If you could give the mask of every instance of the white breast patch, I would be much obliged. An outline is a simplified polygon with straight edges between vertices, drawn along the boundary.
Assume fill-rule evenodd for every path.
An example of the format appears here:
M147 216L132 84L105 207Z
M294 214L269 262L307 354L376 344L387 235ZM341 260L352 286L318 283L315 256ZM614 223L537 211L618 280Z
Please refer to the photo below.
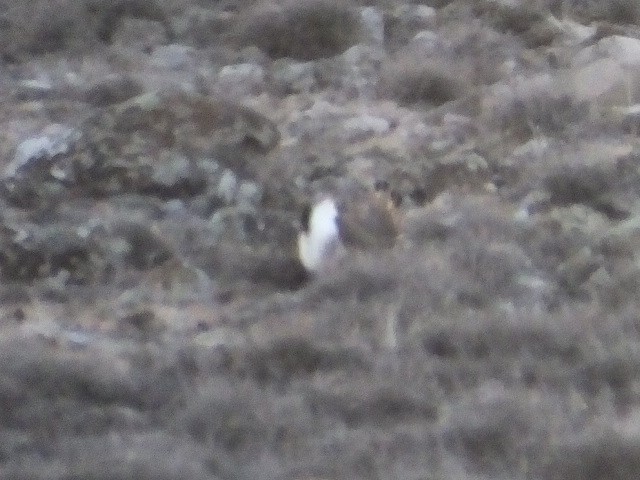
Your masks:
M309 228L307 232L300 233L298 240L298 246L300 261L307 270L312 271L319 271L323 265L336 251L340 244L338 224L338 209L333 199L327 198L316 204L312 209L309 220Z

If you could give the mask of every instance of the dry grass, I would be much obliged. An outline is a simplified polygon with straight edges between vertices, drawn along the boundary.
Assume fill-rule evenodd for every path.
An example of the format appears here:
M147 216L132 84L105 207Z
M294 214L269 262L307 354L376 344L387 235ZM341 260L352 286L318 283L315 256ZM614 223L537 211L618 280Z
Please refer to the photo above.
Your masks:
M352 3L333 0L313 0L304 2L285 1L276 6L265 4L240 13L240 18L231 36L242 45L254 45L274 59L286 57L301 60L311 60L333 56L342 52L357 41L358 27L358 19Z
M403 105L412 105L421 104L427 106L438 106L458 98L462 95L465 89L464 76L461 80L459 67L451 62L439 59L425 59L402 57L384 64L378 86L378 93L381 97L394 99Z

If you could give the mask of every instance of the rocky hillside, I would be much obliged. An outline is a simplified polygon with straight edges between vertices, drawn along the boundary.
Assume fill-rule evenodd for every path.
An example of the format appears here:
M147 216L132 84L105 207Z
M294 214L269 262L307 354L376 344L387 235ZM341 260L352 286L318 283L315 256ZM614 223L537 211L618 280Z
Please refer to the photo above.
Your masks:
M633 0L24 0L0 0L0 476L4 479L205 479L236 480L439 479L616 480L640 478L640 271L640 4ZM322 195L368 194L382 184L390 195L402 230L393 248L351 251L344 261L313 276L307 273L297 257L296 240L304 207Z

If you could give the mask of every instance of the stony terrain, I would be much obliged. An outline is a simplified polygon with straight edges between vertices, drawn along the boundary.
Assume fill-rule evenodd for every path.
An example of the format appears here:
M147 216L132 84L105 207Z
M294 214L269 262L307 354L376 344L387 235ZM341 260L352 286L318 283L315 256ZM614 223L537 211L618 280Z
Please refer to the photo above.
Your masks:
M0 0L0 479L218 479L222 480L447 479L640 479L640 75L640 4L633 0L24 0ZM340 265L312 277L297 259L295 244L302 208L320 194L372 190L381 182L388 186L402 220L402 236L392 249L354 252Z

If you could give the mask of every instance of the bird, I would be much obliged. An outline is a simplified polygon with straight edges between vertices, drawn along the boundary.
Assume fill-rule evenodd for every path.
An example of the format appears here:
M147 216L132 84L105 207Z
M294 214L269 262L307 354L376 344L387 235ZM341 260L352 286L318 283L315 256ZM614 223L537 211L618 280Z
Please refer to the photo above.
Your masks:
M318 272L330 257L335 257L341 248L341 243L338 224L339 213L337 205L334 199L330 197L326 197L312 206L306 204L302 216L302 230L298 236L298 253L300 261L307 271Z
M392 248L396 243L400 228L397 210L390 196L383 189L372 192L353 192L340 201L329 195L324 195L315 204L305 206L302 215L301 224L302 228L298 235L298 259L309 273L317 273L333 265L350 252L379 250Z

